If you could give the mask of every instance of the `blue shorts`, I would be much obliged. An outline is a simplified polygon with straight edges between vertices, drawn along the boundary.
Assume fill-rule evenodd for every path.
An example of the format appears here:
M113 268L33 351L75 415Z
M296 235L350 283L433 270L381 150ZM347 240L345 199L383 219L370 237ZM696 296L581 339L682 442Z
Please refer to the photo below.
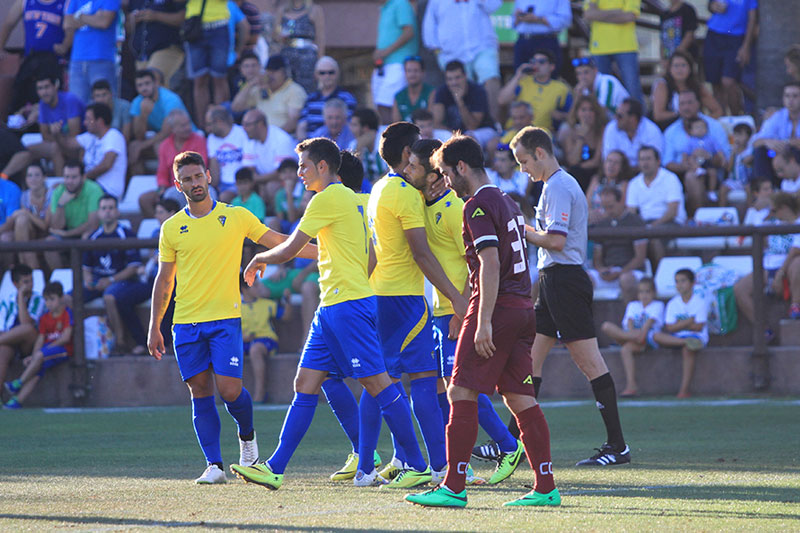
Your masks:
M722 34L709 30L706 35L703 54L706 81L715 84L719 84L723 76L737 81L741 79L741 66L736 60L736 56L744 41L744 35L730 35Z
M328 372L331 376L340 378L351 377L357 379L380 374L386 371L376 330L376 306L375 297L369 297L317 308L301 356L299 367Z
M243 342L243 353L248 354L251 348L255 344L262 344L267 348L267 352L270 353L274 351L277 351L278 345L277 341L271 338L265 337L260 338L255 338L249 342Z
M210 73L212 77L219 78L226 77L228 68L229 34L227 21L221 21L217 23L212 23L212 27L203 27L203 38L193 43L184 43L186 55L187 77L193 79Z
M44 357L43 361L37 376L42 377L48 369L55 367L69 360L69 356L65 346L50 346L49 344L45 344L41 349Z
M436 355L431 318L427 302L424 296L377 296L378 308L378 329L387 370L391 377L400 378L403 373L418 373L438 370L438 361Z
M444 315L446 316L433 317L433 331L436 344L435 348L437 352L439 367L439 377L452 377L457 341L448 339L449 323L454 315Z
M243 365L243 345L241 323L241 318L233 318L213 321L188 324L173 324L173 339L174 349L181 376L184 381L212 367L214 374L242 379Z

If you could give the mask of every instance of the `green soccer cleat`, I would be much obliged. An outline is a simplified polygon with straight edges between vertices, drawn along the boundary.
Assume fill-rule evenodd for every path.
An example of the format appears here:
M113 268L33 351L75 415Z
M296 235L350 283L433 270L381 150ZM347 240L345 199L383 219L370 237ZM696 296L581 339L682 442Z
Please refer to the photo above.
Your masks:
M260 485L272 490L276 490L280 488L282 484L284 476L283 474L274 474L266 461L252 466L230 465L231 472L246 483L252 483Z
M428 466L425 471L421 472L411 469L402 469L393 480L387 484L381 486L383 487L395 489L407 489L430 483L432 479L432 474L430 466Z
M405 500L411 503L428 507L443 507L464 508L467 504L467 498L466 489L457 494L451 491L442 484L428 491L416 494L409 494L405 496Z
M467 469L465 483L466 481L466 485L482 485L486 483L485 479L476 475L471 465L472 464L468 464Z
M523 445L521 441L517 440L517 448L514 452L508 453L501 453L495 471L488 481L489 485L497 484L503 481L512 475L519 465L525 454Z
M561 497L557 489L553 489L550 493L544 494L533 491L516 500L510 501L503 504L504 507L519 506L560 506L561 502Z

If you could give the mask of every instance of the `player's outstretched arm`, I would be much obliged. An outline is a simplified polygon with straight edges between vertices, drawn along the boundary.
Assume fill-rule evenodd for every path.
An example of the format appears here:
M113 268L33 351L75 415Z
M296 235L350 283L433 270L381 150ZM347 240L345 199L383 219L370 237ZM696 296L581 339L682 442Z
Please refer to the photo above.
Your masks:
M450 281L428 245L427 238L424 228L408 228L404 232L415 261L429 281L449 299L453 306L456 315L463 318L466 312L467 302L463 295Z
M156 276L153 288L151 303L151 312L148 339L148 349L150 354L159 361L165 352L164 340L160 330L161 323L170 301L173 292L176 267L175 262L166 262L160 261L158 272Z
M481 249L478 256L480 262L479 279L479 291L478 320L474 341L478 355L487 358L491 357L496 349L492 339L493 334L491 321L498 294L500 265L498 249L492 246Z
M255 280L257 274L262 275L267 264L279 264L287 262L299 255L301 251L308 247L311 237L298 229L296 229L290 236L267 251L256 254L247 266L244 272L244 279L247 284L251 286ZM269 231L259 240L259 244L269 247L268 243L264 242L266 237L275 232ZM316 246L312 245L316 250Z
M269 230L258 240L258 244L266 247L272 249L285 242L290 236L284 234L273 230ZM306 242L306 245L295 255L302 258L315 260L318 259L318 250L316 245Z

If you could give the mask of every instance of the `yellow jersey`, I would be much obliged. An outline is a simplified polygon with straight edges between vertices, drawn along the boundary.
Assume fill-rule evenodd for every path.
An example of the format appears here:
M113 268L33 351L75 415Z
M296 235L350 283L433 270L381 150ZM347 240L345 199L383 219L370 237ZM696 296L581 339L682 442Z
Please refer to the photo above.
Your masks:
M318 261L320 292L320 306L328 306L347 301L368 297L373 295L368 282L368 261L369 255L368 228L363 206L354 192L339 182L330 184L323 190L313 196L296 228L318 241Z
M450 189L445 195L430 203L426 202L425 213L425 225L428 243L432 251L444 270L448 278L455 287L461 291L466 285L468 274L468 268L465 256L465 247L462 235L462 216L464 202ZM451 302L439 290L434 287L433 302L433 316L441 316L450 315L454 312Z
M250 302L242 302L242 321L241 323L243 338L253 334L255 338L268 338L277 342L278 338L273 325L273 319L279 318L279 307L277 302L269 299L260 298Z
M568 86L561 81L552 79L544 85L536 82L532 76L525 76L520 80L516 100L530 103L534 112L533 126L543 128L553 132L554 125L551 115L554 110L565 112L570 110L572 102L572 95ZM510 118L507 127L511 127Z
M370 195L368 206L369 225L371 230L377 261L377 265L370 278L370 283L377 296L401 296L424 295L424 275L415 262L405 234L406 230L425 227L424 214L424 200L422 194L399 175L390 172L375 184Z
M603 55L638 51L638 45L635 22L621 24L593 21L590 25L590 54L595 55ZM605 10L620 10L632 13L639 17L641 10L641 0L596 0L597 8ZM585 0L584 9L588 8L591 0Z
M228 7L227 0L206 0L206 5L202 15L202 23L206 24L214 22L225 21L230 18L230 13ZM203 0L189 0L186 4L186 12L185 16L187 19L193 16L199 16L202 8Z
M190 215L187 207L181 210L164 222L161 229L159 243L159 260L168 263L175 262L177 283L173 323L180 324L204 322L241 317L241 301L239 286L243 242L246 237L257 242L269 229L246 208L215 202L210 213L200 218Z

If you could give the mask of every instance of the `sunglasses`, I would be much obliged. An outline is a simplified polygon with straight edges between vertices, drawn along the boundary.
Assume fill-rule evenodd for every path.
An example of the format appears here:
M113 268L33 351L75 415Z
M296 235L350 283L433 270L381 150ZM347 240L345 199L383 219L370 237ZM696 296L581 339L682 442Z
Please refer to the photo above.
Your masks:
M536 64L548 64L550 63L549 59L543 58L539 58L537 59L533 59L529 62L531 63Z
M320 75L335 75L337 71L333 70L328 70L326 71L317 71L317 74Z
M588 57L585 57L581 58L577 58L573 59L571 63L573 67L583 66L588 65L594 65L593 59Z

